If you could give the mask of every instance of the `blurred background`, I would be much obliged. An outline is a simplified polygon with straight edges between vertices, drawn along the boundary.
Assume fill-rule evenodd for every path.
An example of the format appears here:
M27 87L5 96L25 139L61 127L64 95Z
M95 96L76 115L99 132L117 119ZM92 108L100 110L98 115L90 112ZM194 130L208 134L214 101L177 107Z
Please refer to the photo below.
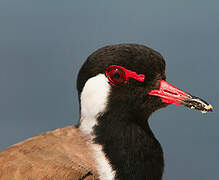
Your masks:
M179 1L171 0L146 1L142 0L121 0L117 1L99 0L86 1L80 0L71 1L67 0L0 0L0 150L27 138L52 129L59 128L77 123L79 119L79 112L76 85L76 79L79 69L89 54L99 48L109 44L126 43L137 43L146 45L160 52L166 60L167 66L167 80L176 86L204 99L213 105L215 109L214 113L205 114L182 107L172 105L153 114L150 120L151 127L162 145L165 155L165 169L164 180L183 180L187 179L200 180L219 180L219 168L218 164L219 156L219 130L218 110L219 102L218 94L219 90L218 76L219 58L219 1L213 0L206 1L202 0Z

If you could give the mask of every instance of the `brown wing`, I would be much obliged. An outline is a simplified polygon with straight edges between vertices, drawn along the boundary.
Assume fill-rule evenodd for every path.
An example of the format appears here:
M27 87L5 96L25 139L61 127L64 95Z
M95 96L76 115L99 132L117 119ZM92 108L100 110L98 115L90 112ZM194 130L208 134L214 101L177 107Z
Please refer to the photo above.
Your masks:
M0 152L0 180L80 180L84 179L89 180L94 179L98 179L92 154L92 150L88 148L89 142L84 140L84 138L78 129L72 126L59 129L57 129L35 137L29 139L25 141L12 146L7 149Z

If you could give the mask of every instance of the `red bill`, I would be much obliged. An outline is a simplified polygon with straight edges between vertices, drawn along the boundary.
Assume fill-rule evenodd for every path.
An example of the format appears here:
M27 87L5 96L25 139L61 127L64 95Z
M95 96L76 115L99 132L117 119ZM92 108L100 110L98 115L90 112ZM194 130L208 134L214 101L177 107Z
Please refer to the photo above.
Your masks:
M190 94L175 87L167 82L163 80L161 80L159 89L155 89L149 92L148 94L150 95L157 96L161 98L162 102L172 104L181 105L186 106L192 109L200 110L202 113L211 112L213 111L213 107L209 104L203 100Z

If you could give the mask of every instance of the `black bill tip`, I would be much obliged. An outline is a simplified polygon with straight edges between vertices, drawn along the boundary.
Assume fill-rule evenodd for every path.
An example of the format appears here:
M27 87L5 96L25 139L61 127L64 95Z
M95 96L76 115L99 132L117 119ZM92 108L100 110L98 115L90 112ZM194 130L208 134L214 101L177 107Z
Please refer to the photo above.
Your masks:
M183 105L192 109L199 110L203 113L212 112L213 112L213 108L212 105L209 104L203 100L199 98L194 96L191 96L182 101L182 105Z

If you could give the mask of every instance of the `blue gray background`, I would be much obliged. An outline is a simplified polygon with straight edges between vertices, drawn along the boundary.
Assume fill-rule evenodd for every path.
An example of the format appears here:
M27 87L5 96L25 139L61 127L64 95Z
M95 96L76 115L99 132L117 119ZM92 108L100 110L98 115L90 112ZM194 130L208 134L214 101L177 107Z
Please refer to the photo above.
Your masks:
M214 113L205 114L182 107L172 105L153 114L150 120L151 125L164 150L166 163L164 180L178 180L191 179L204 180L208 179L213 180L219 179L219 145L218 141L219 133L219 126L217 106L219 106L218 94L219 90L218 78L219 54L219 1L215 0L206 1L202 0L177 1L173 0L142 1L122 0L113 1L103 0L94 0L90 1L78 0L0 0L0 150L8 146L40 133L57 128L77 123L79 118L77 95L75 83L78 70L88 55L98 48L109 44L122 43L138 43L147 45L162 53L166 60L168 81L181 89L187 90L193 94L201 97L214 105L215 109Z

